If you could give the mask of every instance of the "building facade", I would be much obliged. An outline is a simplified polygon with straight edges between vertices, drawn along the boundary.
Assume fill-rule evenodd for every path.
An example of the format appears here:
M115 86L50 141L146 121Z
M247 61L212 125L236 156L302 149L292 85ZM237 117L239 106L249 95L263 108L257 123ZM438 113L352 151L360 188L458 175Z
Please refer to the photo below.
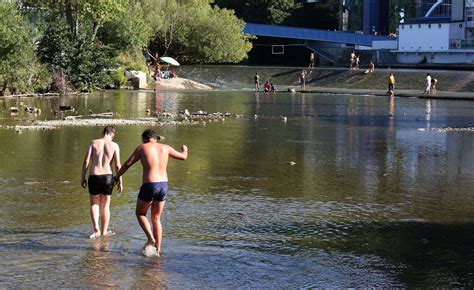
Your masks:
M398 48L395 52L398 60L403 63L474 63L474 1L468 0L417 0L417 17L406 23L400 23L398 27Z

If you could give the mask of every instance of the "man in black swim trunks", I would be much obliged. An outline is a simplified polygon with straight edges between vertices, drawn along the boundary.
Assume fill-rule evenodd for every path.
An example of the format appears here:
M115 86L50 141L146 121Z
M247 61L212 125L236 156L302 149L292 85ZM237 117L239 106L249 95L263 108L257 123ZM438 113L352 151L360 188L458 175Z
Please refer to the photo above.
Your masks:
M111 165L114 163L116 172L118 172L121 166L119 148L118 144L112 141L116 132L112 126L108 126L103 129L102 138L98 139L92 140L89 146L83 162L81 185L84 188L88 187L90 195L90 211L93 227L93 232L90 236L91 239L99 238L102 235L109 235L108 227L110 219L110 201L114 182ZM123 191L121 178L117 183L119 192ZM90 166L90 176L86 182L86 172ZM99 227L99 211L100 213L102 232Z
M116 182L119 182L120 177L135 163L140 160L143 168L142 185L138 197L136 207L136 216L141 227L147 236L148 240L143 248L146 252L151 248L159 256L161 249L162 232L161 217L165 204L168 188L167 164L169 157L180 160L186 160L188 156L188 149L186 145L181 145L181 152L177 151L170 146L165 144L158 143L159 138L154 130L148 129L142 133L142 140L143 144L139 145L134 152L124 164L115 177ZM151 218L153 230L150 229L150 224L146 216L147 212L151 206Z

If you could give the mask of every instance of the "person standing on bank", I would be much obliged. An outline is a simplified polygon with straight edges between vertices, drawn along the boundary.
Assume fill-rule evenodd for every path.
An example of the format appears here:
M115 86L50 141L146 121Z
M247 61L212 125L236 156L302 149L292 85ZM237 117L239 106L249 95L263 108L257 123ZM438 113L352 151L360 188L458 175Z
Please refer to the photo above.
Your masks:
M186 160L188 156L188 149L186 145L181 145L181 152L177 151L170 146L165 144L158 143L159 139L155 131L151 129L147 129L142 134L142 140L143 144L139 145L136 149L124 164L115 177L116 182L120 182L120 177L135 163L140 160L143 168L142 183L138 196L136 206L136 215L138 222L145 233L148 239L143 248L145 255L160 255L161 249L162 233L161 216L163 212L168 190L168 185L167 166L169 157L180 160ZM150 224L146 216L147 212L151 206L151 220L153 229L151 229Z
M306 70L302 70L300 74L300 81L301 89L304 90L305 88L306 77L307 73Z
M310 55L309 69L313 69L314 68L315 60L315 56L313 52L311 52Z
M426 87L424 93L425 94L429 94L431 91L431 78L430 73L427 73L426 80Z
M81 187L89 189L90 205L90 211L93 228L93 232L89 237L92 239L96 239L102 236L114 234L108 230L110 218L110 204L114 181L112 171L112 163L114 163L116 172L121 168L119 147L118 144L112 141L115 135L115 131L112 126L108 126L103 129L102 138L98 139L92 140L89 146L83 162L82 170ZM117 183L118 192L122 192L122 181L120 178ZM86 181L86 173L90 166L88 181ZM101 220L102 232L99 227L99 214Z
M387 94L391 97L395 96L394 95L394 86L396 82L395 78L393 74L394 73L390 73L388 79L388 90Z
M259 90L259 83L260 77L257 72L254 77L255 87L255 91L258 92Z

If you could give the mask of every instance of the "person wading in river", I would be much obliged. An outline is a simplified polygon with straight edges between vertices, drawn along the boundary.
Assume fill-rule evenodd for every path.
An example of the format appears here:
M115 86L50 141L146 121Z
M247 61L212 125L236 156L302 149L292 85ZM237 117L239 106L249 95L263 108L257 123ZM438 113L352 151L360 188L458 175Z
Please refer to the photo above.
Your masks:
M114 184L111 164L114 163L116 172L121 168L119 148L118 144L112 141L115 135L115 131L112 126L108 126L103 129L102 138L98 139L92 140L89 146L83 162L81 184L83 188L89 188L90 206L90 211L93 228L93 232L90 236L91 239L99 238L102 235L108 235L113 234L108 229L110 218L110 206L111 196ZM117 183L118 191L122 192L122 181L120 178ZM86 172L90 166L90 174L86 182ZM100 213L102 232L99 227L99 211Z
M142 140L143 144L139 145L116 175L115 179L118 183L120 178L134 163L140 160L143 168L142 185L139 192L136 205L136 215L139 223L146 235L148 239L143 248L145 256L160 255L161 250L162 232L161 217L164 207L168 190L168 186L167 165L169 156L175 159L182 160L186 160L188 156L188 149L186 145L181 145L181 152L177 151L170 146L165 144L158 143L159 139L155 131L151 129L147 129L142 134ZM149 221L146 216L147 212L151 206L151 219L153 227L153 231L151 230Z

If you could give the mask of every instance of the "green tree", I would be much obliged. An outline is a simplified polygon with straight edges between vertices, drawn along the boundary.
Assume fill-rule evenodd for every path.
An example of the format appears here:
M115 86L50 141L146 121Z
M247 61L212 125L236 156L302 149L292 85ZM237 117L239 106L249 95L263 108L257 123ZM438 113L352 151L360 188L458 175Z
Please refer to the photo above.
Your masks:
M99 32L107 23L115 20L125 9L125 0L64 0L54 1L32 1L27 5L37 10L47 10L47 15L43 15L44 25L44 32L38 47L38 52L41 60L48 65L54 76L53 88L63 92L66 82L78 89L90 89L96 87L102 87L109 82L107 71L116 67L115 58L118 54L115 43L105 44L102 40L97 38ZM116 38L122 41L123 38Z
M172 56L177 56L179 60L185 63L221 63L238 62L247 57L247 53L251 50L250 36L243 35L243 27L244 23L235 16L233 11L210 5L209 0L189 0L185 1L167 0L166 7L163 7L160 28L150 46L152 51L160 52L160 55L168 54Z
M2 95L9 91L13 93L25 92L32 89L39 80L38 74L42 70L36 61L34 51L34 39L28 21L16 10L16 5L7 3L0 3L0 94Z
M194 13L195 17L193 19L195 25L191 26L186 36L185 41L181 43L183 49L180 53L183 60L187 62L205 62L207 63L238 62L245 58L248 52L251 48L251 44L248 37L242 34L243 25L243 21L236 19L232 11L215 7L199 14Z

